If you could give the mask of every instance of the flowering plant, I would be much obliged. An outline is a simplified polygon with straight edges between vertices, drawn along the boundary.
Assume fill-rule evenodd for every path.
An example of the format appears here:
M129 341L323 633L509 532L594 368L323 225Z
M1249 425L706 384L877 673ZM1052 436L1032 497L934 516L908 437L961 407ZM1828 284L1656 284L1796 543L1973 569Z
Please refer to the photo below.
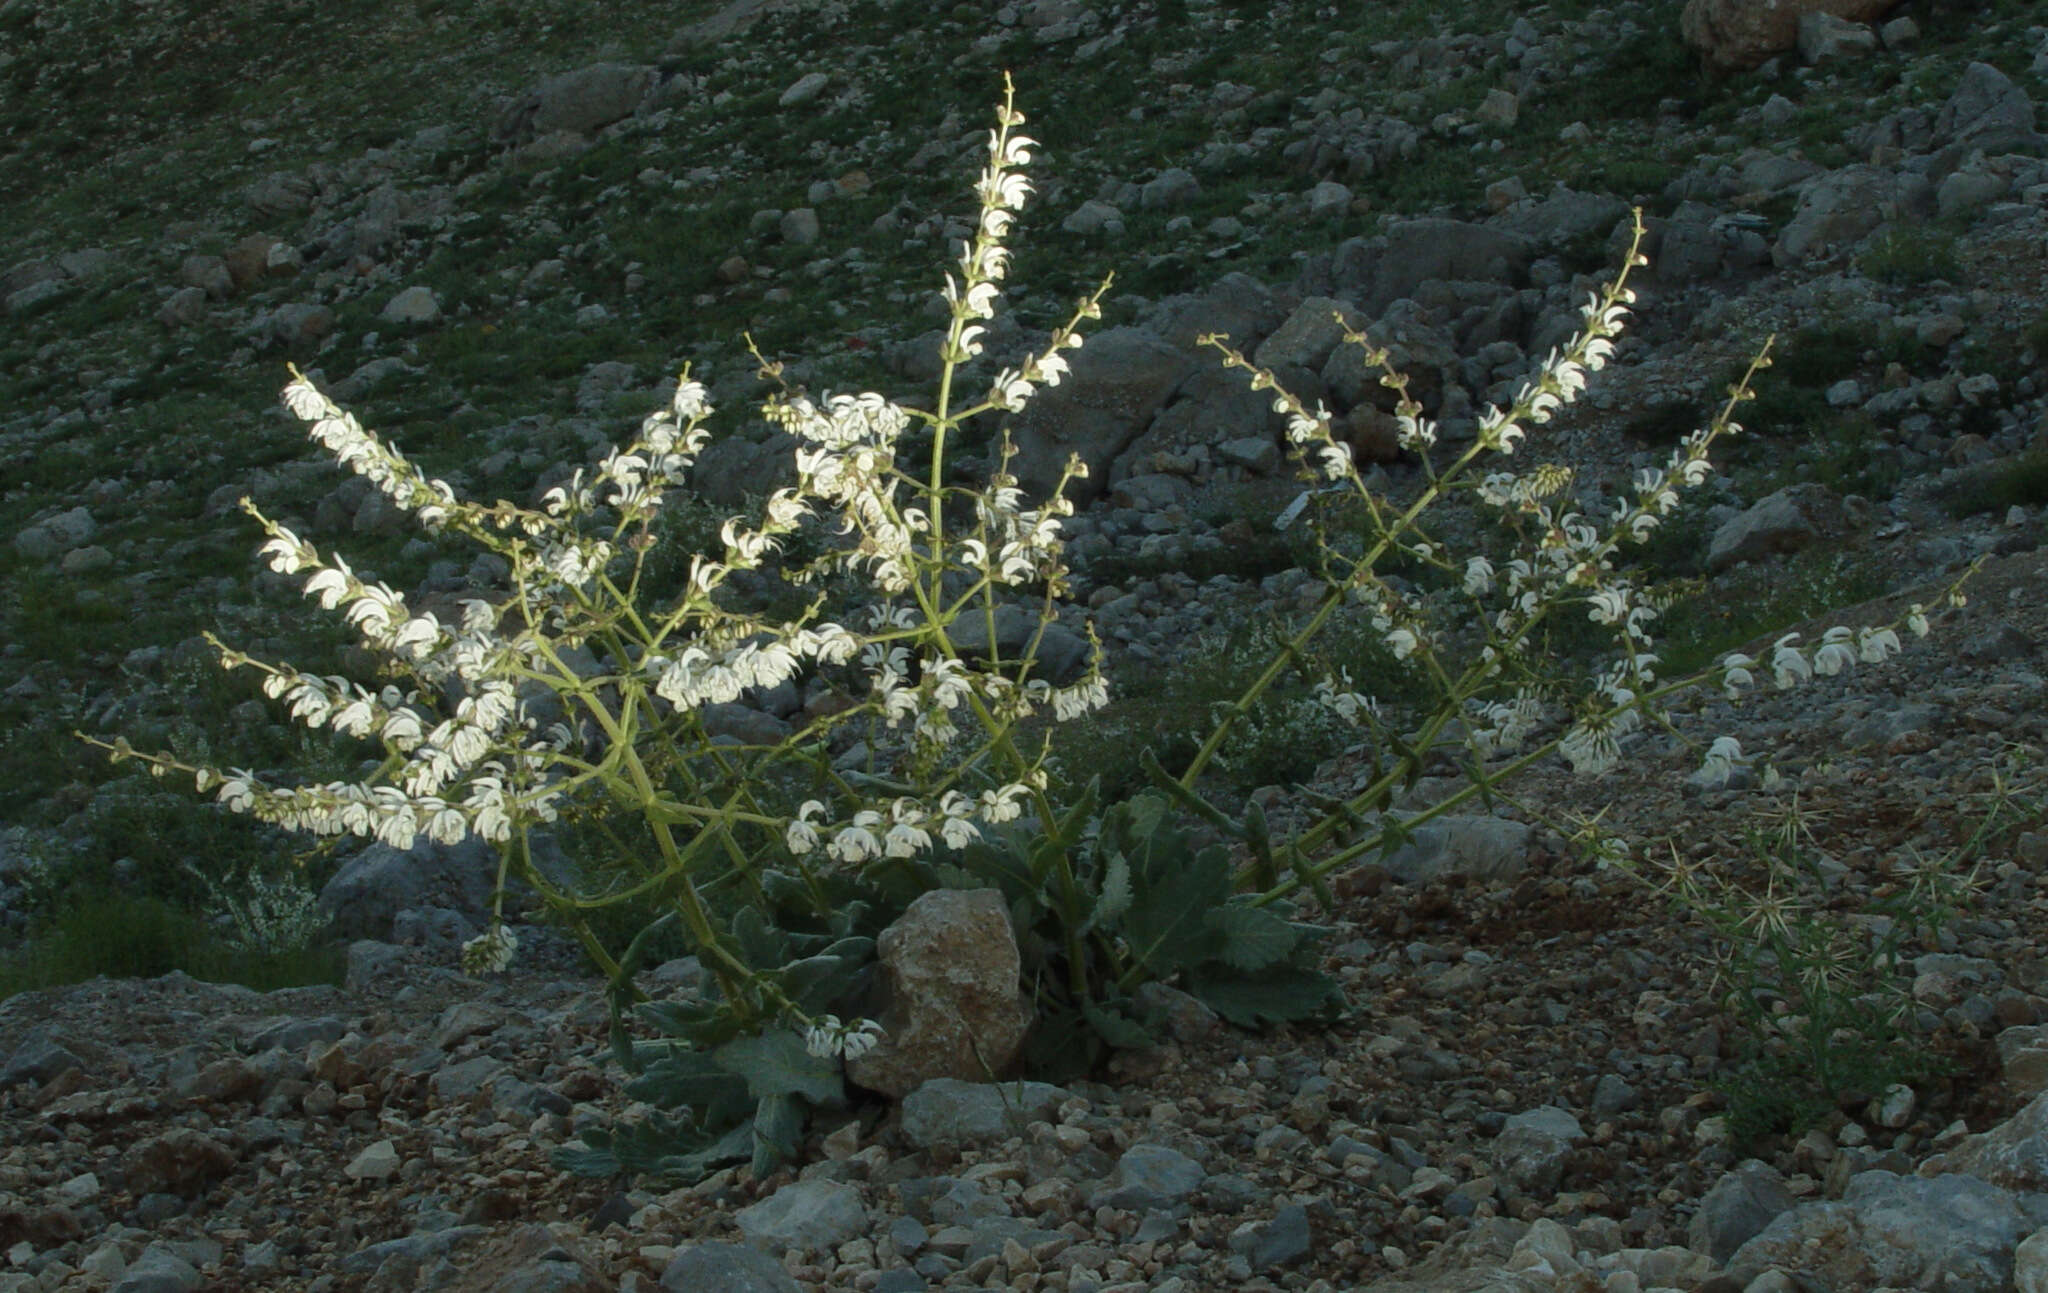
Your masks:
M763 358L767 419L794 440L794 478L689 560L680 592L656 594L648 566L656 519L708 438L709 394L688 372L635 438L526 506L464 502L295 373L283 399L319 443L435 535L458 534L504 559L507 587L454 608L422 608L244 502L268 536L261 553L391 664L376 688L217 647L225 667L251 670L301 724L372 743L382 756L370 777L312 785L107 745L159 774L186 774L227 808L302 831L377 839L396 848L475 835L500 847L497 908L462 957L478 973L506 969L519 945L503 914L505 881L519 875L614 982L614 1049L649 1104L693 1111L679 1121L592 1135L580 1167L688 1174L737 1156L763 1166L791 1153L805 1109L842 1098L837 1060L875 1044L858 992L887 910L942 883L995 883L1008 895L1041 995L1115 1045L1140 1043L1129 994L1148 980L1176 976L1235 1021L1302 1018L1336 999L1286 899L1304 885L1332 906L1326 875L1415 825L1386 815L1367 840L1339 842L1449 740L1461 742L1470 785L1421 815L1445 812L1556 751L1583 773L1602 771L1665 695L1704 683L1741 691L1758 664L1738 655L1676 683L1656 677L1650 600L1613 569L1618 548L1642 541L1708 471L1706 454L1748 383L1610 516L1597 519L1572 503L1568 471L1475 474L1482 461L1506 460L1611 357L1629 299L1626 271L1585 310L1585 330L1503 409L1486 410L1471 444L1439 465L1439 430L1391 369L1402 443L1422 464L1422 489L1399 505L1367 488L1324 410L1307 408L1218 337L1224 360L1273 392L1300 461L1356 498L1373 528L1359 554L1325 553L1326 594L1182 769L1150 768L1165 793L1123 805L1055 802L1047 772L1051 729L1108 702L1099 649L1076 677L1048 677L1044 648L1068 578L1059 531L1078 457L1046 500L1023 498L1006 434L984 487L948 484L948 450L972 418L1020 411L1039 387L1059 384L1109 281L1084 298L1043 349L996 373L978 400L956 393L999 300L1032 147L1006 86L978 188L980 217L941 293L948 311L936 400L922 409L869 393L808 397ZM1333 713L1370 731L1377 762L1367 787L1280 842L1256 805L1236 821L1202 798L1199 780L1231 729L1338 613L1359 613L1435 693L1416 725L1336 674L1319 691ZM549 876L533 864L533 832L586 810L637 823L623 876L587 884ZM1614 633L1618 658L1586 685L1557 680L1535 644L1544 618L1575 609ZM1460 491L1498 518L1518 550L1457 560L1419 528L1425 510ZM680 933L710 976L697 1000L645 1003L632 981L658 934ZM1782 640L1768 665L1782 686L1899 649L1893 629L1826 639L1814 653ZM1426 601L1375 572L1393 554L1448 576L1447 591L1477 612L1464 634L1436 629ZM785 732L729 724L732 703L801 682L811 699ZM592 916L636 902L664 911L622 951L604 944ZM1176 802L1241 842L1242 862L1182 839L1168 824ZM763 580L801 595L801 610L777 620L747 606ZM687 1047L626 1039L625 1004ZM1726 739L1708 751L1709 768L1731 766L1741 751ZM922 463L904 456L911 428L930 435ZM868 588L860 604L832 605L848 582ZM825 536L798 557L795 535ZM1383 368L1387 355L1347 326Z

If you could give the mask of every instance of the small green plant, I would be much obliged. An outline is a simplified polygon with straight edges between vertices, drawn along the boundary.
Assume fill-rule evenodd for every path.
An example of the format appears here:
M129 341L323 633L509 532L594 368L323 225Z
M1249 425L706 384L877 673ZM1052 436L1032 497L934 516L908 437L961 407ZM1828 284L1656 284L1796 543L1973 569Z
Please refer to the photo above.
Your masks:
M2001 513L2014 506L2041 506L2048 503L2048 449L2032 449L2013 457L1985 463L1967 470L1940 490L1944 505L1951 515L1959 518L1989 512Z
M1875 238L1857 258L1857 267L1867 277L1892 286L1915 287L1939 281L1954 283L1959 280L1963 271L1953 234L1936 227L1896 227Z
M2026 779L2027 751L2014 750L1985 796L1983 813L1964 842L1944 857L1902 859L1889 891L1857 912L1842 912L1830 897L1831 881L1796 797L1774 821L1750 830L1751 875L1737 877L1688 858L1673 844L1668 861L1646 863L1633 872L1706 924L1722 946L1715 981L1722 1005L1749 1035L1748 1053L1738 1067L1711 1083L1726 1099L1731 1130L1742 1145L1779 1132L1796 1136L1843 1108L1863 1103L1897 1084L1920 1085L1953 1069L1911 1022L1910 959L1915 949L1938 949L1943 931L1962 913L1979 884L1979 866L1988 846L2043 814L2037 778Z

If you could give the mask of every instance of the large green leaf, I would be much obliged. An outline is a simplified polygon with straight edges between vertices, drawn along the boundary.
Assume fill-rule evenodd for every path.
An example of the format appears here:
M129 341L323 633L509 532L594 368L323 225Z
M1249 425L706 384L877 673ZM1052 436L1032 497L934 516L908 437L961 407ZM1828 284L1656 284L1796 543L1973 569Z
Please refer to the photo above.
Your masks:
M1250 972L1263 970L1290 957L1300 941L1300 930L1274 912L1242 902L1230 902L1210 913L1210 919L1222 934L1221 959L1234 968Z
M806 1117L801 1101L790 1095L763 1096L758 1103L751 1123L752 1151L750 1160L752 1173L757 1180L766 1178L779 1166L796 1158Z
M1222 938L1208 916L1229 899L1231 884L1229 856L1219 847L1210 847L1173 870L1154 864L1137 878L1134 899L1120 923L1129 958L1145 970L1145 978L1164 979L1215 954Z
M843 1100L844 1090L838 1058L811 1055L802 1037L789 1028L770 1028L758 1036L737 1039L718 1048L711 1057L721 1070L744 1077L749 1092L757 1099L790 1094L801 1095L815 1104L836 1104Z
M1120 1049L1141 1049L1155 1045L1156 1039L1148 1029L1118 1009L1090 1002L1082 1007L1083 1017L1096 1034L1111 1046Z
M1257 975L1190 975L1187 985L1189 992L1235 1026L1250 1028L1310 1018L1344 1005L1342 993L1335 981L1318 971L1286 967Z
M1110 851L1104 869L1099 895L1086 921L1078 932L1084 935L1098 929L1113 928L1131 906L1133 895L1130 861L1119 851Z

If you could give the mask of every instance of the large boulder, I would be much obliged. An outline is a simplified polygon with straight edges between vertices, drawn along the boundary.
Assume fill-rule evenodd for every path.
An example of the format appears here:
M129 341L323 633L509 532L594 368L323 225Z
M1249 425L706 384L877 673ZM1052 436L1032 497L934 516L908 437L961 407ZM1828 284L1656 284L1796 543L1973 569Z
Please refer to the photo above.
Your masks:
M2036 109L2028 94L1992 65L1978 62L1968 65L1956 89L1937 114L1933 128L1935 138L1942 144L1966 150L1979 149L1991 154L2040 148L2044 137L2036 132Z
M1390 227L1383 237L1371 240L1353 239L1337 246L1329 272L1337 294L1352 300L1368 319L1375 318L1396 300L1415 296L1422 285L1439 281L1482 282L1519 285L1532 255L1531 241L1508 229L1443 218L1427 217L1403 221Z
M1797 46L1801 16L1817 12L1859 23L1876 21L1896 6L1900 0L1688 0L1680 16L1681 33L1688 44L1698 51L1711 69L1725 72L1751 69Z
M1810 1286L1841 1289L1887 1287L1991 1292L2012 1288L2014 1247L2034 1229L2013 1194L1977 1178L1948 1176L1930 1179L1870 1170L1851 1178L1840 1202L1810 1202L1782 1213L1732 1255L1726 1269L1739 1287L1774 1268L1814 1282Z
M884 1005L879 1015L886 1036L872 1051L847 1063L848 1074L858 1085L900 1098L936 1077L971 1081L1001 1075L1015 1057L1034 1016L1020 989L1020 954L1006 907L998 889L976 890L935 890L920 896L878 939Z
M1071 372L1058 387L1041 387L1010 427L1018 451L1010 466L1028 493L1041 496L1057 485L1070 455L1078 455L1090 470L1090 478L1072 482L1067 494L1078 505L1094 500L1106 486L1109 466L1147 427L1196 365L1196 358L1145 329L1118 326L1090 338L1074 355Z
M651 66L617 63L601 63L548 78L513 102L502 111L491 132L496 143L516 143L561 131L589 135L633 113L659 80L659 71Z

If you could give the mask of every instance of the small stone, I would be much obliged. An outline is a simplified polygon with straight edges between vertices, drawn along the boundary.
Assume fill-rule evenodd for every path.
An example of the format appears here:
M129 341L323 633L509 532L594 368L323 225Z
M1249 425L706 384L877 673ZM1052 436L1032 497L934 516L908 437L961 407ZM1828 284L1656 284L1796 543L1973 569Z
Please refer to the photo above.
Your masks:
M401 1159L392 1140L387 1139L379 1141L360 1152L343 1170L350 1179L380 1181L388 1179L397 1173L401 1165Z

